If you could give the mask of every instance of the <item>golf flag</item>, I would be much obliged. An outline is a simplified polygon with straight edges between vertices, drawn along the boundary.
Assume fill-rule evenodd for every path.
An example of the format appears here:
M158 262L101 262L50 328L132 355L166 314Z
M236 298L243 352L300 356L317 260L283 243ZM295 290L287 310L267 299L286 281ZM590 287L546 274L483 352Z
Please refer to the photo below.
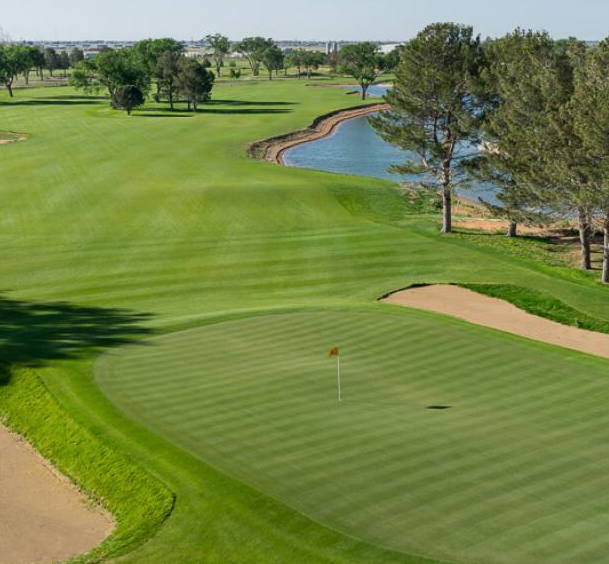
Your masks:
M336 357L337 365L337 381L338 401L341 402L342 400L341 386L340 367L340 351L338 346L334 346L330 351L328 355L328 358Z

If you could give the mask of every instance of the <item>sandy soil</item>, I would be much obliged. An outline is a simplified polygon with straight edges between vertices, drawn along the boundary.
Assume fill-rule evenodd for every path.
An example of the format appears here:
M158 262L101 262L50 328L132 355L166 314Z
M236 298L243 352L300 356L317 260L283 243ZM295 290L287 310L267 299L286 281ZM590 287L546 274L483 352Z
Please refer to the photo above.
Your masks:
M327 118L320 121L313 127L290 134L282 138L267 140L265 159L269 162L284 165L283 154L289 149L301 144L323 138L332 134L340 123L350 119L389 109L389 106L383 103L379 103L364 107L356 108L339 112Z
M484 218L456 218L453 222L453 226L469 229L476 229L491 233L500 232L506 232L509 226L509 222L501 219ZM549 236L555 232L552 227L540 227L534 226L518 225L518 234L525 235L530 235Z
M460 287L447 285L435 285L404 290L391 295L383 301L388 303L433 311L457 317L472 323L497 329L532 339L599 356L609 358L609 335L589 331L565 325L524 312L505 301L483 295Z
M62 561L91 550L107 537L114 527L113 518L99 508L93 507L82 493L46 461L27 443L27 442L0 425L0 564L38 564Z

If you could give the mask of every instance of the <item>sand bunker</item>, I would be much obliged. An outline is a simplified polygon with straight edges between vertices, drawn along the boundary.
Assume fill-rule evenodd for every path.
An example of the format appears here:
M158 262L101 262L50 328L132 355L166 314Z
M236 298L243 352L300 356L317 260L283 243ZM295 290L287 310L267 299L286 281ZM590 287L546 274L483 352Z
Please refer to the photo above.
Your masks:
M110 515L98 508L92 507L85 496L36 452L29 444L0 424L0 564L38 564L62 561L89 551L102 542L112 531L114 523Z
M448 285L436 285L432 286L417 287L395 293L382 300L388 303L432 311L454 316L475 324L493 328L543 342L603 357L609 358L609 335L585 330L565 325L530 314L503 300L489 297L460 287Z
M24 141L29 138L27 134L23 134L8 132L4 132L0 131L0 145L10 144L16 142Z

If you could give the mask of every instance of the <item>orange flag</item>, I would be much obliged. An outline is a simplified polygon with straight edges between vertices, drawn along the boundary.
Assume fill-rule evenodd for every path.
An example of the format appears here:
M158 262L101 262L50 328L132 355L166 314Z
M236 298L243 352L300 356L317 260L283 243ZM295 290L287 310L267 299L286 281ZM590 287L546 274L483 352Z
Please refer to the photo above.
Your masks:
M331 357L339 356L339 348L338 346L334 346L330 351L328 355L328 358L333 358Z

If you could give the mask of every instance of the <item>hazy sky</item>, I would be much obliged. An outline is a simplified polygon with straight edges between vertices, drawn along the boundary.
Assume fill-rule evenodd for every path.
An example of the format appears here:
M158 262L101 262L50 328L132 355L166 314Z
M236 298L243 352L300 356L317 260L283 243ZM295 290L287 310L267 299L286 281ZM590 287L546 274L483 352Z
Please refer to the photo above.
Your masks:
M180 39L198 39L209 33L221 32L236 40L249 35L262 35L280 39L407 39L427 24L436 21L453 21L470 24L484 36L500 35L517 27L546 29L556 38L573 35L583 39L599 39L609 35L609 0L299 0L179 0L175 2L159 0L0 0L0 26L14 39L138 39L149 37L171 36Z

